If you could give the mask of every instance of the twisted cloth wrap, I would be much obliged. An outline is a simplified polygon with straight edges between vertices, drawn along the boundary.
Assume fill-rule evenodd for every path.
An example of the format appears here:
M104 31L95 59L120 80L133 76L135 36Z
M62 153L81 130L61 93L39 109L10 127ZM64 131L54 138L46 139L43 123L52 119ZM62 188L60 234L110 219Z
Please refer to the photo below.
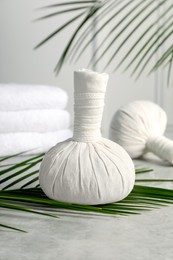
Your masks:
M173 141L163 136L166 128L167 122L167 116L165 112L161 107L154 103L149 101L134 101L120 108L115 114L112 120L110 128L110 139L116 142L122 146L129 154L133 158L137 158L143 155L148 152L152 152L153 153L164 160L168 161L171 164L173 164Z

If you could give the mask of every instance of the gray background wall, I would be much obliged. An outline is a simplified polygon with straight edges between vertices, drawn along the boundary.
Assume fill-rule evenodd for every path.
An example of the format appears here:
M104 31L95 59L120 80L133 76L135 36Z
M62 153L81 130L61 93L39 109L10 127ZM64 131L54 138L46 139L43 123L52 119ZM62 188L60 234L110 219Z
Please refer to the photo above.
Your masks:
M55 29L59 21L62 22L63 16L59 18L38 22L33 22L34 19L39 17L44 13L36 9L42 6L56 2L57 1L39 0L0 0L0 82L30 83L37 84L44 84L60 86L68 92L69 96L69 102L67 108L73 116L73 70L79 68L87 66L87 57L92 55L92 48L88 49L81 60L76 65L65 65L58 77L54 76L53 69L63 48L68 36L71 32L71 27L63 33L61 33L61 37L54 39L38 50L34 51L33 47L52 31ZM110 78L107 91L105 109L103 119L103 132L104 136L108 135L109 124L112 117L117 108L129 101L136 99L147 99L155 101L159 103L165 108L168 113L170 125L169 126L169 132L172 132L173 126L172 112L173 106L172 102L173 92L173 88L166 88L165 83L164 74L161 72L150 77L142 76L136 83L133 78L130 78L129 73L123 75L120 71L110 75ZM106 71L110 73L111 68Z

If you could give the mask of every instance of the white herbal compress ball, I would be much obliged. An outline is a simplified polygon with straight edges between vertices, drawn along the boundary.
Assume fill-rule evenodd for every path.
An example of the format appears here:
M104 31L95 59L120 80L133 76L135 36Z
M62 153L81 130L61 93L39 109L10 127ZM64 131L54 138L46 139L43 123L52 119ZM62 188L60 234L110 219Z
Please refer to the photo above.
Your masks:
M92 205L109 203L121 200L129 194L133 187L135 179L135 172L133 162L125 150L117 144L111 141L101 137L100 129L104 105L104 99L108 78L108 74L101 74L83 69L74 72L74 98L75 102L74 107L74 133L73 138L58 144L51 149L45 156L40 168L39 178L41 187L47 196L55 200L80 204Z
M137 158L143 155L148 152L152 152L153 153L164 160L165 160L172 164L173 162L173 141L163 136L166 128L167 122L167 117L165 111L155 103L148 101L134 101L120 108L115 114L112 120L110 130L110 139L116 142L122 146L129 154L133 158Z

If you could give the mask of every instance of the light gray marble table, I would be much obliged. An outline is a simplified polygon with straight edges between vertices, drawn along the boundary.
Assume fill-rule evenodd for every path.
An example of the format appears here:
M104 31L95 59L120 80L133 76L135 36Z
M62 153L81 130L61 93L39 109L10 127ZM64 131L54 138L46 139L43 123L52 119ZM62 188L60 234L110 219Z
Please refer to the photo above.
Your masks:
M91 216L61 213L59 219L53 219L48 217L36 216L31 214L11 212L5 210L1 210L1 222L7 223L25 229L29 233L22 233L0 229L1 234L0 239L0 260L7 260L11 259L16 260L98 260L173 260L173 206L168 206L159 209L137 215L125 217ZM143 160L136 160L135 165L139 167L150 167L154 169L154 173L140 174L139 178L150 178L157 179L162 178L169 179L173 179L173 168L165 164L155 158L152 158L147 161ZM157 183L158 186L173 189L173 182L165 183ZM154 181L151 186L156 185Z

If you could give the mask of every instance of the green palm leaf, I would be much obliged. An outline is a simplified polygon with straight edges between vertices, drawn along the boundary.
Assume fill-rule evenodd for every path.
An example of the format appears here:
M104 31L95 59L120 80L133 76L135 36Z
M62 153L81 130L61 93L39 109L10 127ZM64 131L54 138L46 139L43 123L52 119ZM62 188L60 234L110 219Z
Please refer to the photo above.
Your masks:
M164 0L160 1L154 0L124 0L80 1L72 1L74 0L60 2L44 7L44 10L57 10L42 17L43 19L58 16L62 14L66 15L70 12L74 14L74 17L66 23L61 26L35 47L38 48L55 36L58 36L59 32L67 28L71 23L75 21L74 30L71 36L69 36L67 44L62 51L62 55L59 57L58 62L55 68L55 72L58 74L65 62L76 61L81 58L86 49L95 41L96 37L100 37L101 41L94 53L91 61L89 63L91 67L103 61L104 63L104 68L111 66L114 71L124 65L125 65L125 70L132 68L132 74L139 76L143 73L144 69L147 68L152 72L163 66L163 56L166 57L166 65L168 77L168 83L170 83L171 72L172 68L172 52L166 52L169 48L173 33L173 25L172 21L173 17L173 7L172 0ZM95 31L91 36L93 18L97 25ZM119 53L120 60L116 63L116 58ZM137 39L135 42L130 39L136 39L136 33L138 34ZM160 50L168 54L165 56L164 53L159 54ZM155 62L153 69L149 67L153 64L153 60ZM80 10L84 10L83 12L79 14Z
M91 29L91 24L89 24L86 28L81 34L72 47L70 52L69 53L70 61L72 61L75 59L75 63L86 49L95 39L98 34L103 30L105 26L111 22L111 17L103 24L101 28L94 33L90 40L89 39L83 48L82 51L78 52L80 51L83 45L88 38L89 33L90 35ZM104 18L109 15L110 11L114 8L119 6L121 2L122 1L115 1L111 2L110 0L110 3L95 17L95 21L96 25L99 21L99 20ZM117 11L117 13L119 13L123 10L124 6ZM96 56L96 53L94 53L94 56ZM127 4L125 6L129 4L127 2ZM77 56L76 60L75 58L76 56ZM92 63L91 61L90 63ZM78 53L78 56L77 55Z
M5 208L12 210L21 210L26 212L39 214L51 217L55 217L55 215L44 213L48 210L50 211L55 210L58 212L65 209L66 211L69 210L69 212L75 212L85 214L98 214L119 215L126 216L135 214L139 214L144 211L156 209L166 205L173 204L173 191L170 190L157 188L140 186L135 185L135 186L132 192L127 198L120 202L106 205L92 206L77 205L69 203L65 203L51 200L46 197L43 193L40 188L34 189L3 191L0 192L0 198L1 200L0 207ZM29 204L29 208L25 207Z
M0 224L0 228L1 227L13 230L23 232L24 233L28 233L24 230L20 229L7 225L3 224Z
M78 55L76 59L76 61L79 59L82 54L93 40L94 40L99 33L101 33L104 28L111 23L112 23L112 20L117 17L117 15L121 14L130 4L136 0L133 0L128 2L117 10L116 11L112 16L105 21L105 22L94 34L87 42ZM98 52L103 44L113 32L116 29L121 25L124 19L123 17L106 36L101 42L98 47L94 54L96 56ZM135 7L133 7L127 15L126 17L130 16L132 12L138 8L142 3L143 2L139 2ZM103 53L99 56L101 57L97 59L96 63L98 63L101 58L103 54ZM99 17L97 15L97 22L99 22L100 14ZM108 9L108 14L110 11L110 9ZM111 8L114 8L112 7L114 6L110 5ZM89 29L91 30L91 25ZM92 63L92 60L89 62ZM113 4L116 4L116 0L115 3ZM101 16L103 15L102 13ZM106 13L107 15L107 12ZM106 54L106 51L105 52Z
M85 0L81 1L70 1L70 2L68 1L56 4L49 5L41 8L42 9L51 8L63 6L80 5L78 4L92 4L97 2L97 0L90 0L92 1L88 0Z
M147 10L148 7L152 6L153 3L154 5L155 0L151 1L148 2L147 5L141 7L141 8L138 12L138 13L133 16L130 21L128 21L122 29L118 32L105 49L100 55L100 56L96 62L98 63L99 60L102 59L103 55L104 57L108 51L114 44L123 33L129 28L131 24L133 24L136 19L141 16L144 11ZM115 57L116 55L129 38L132 37L133 34L141 25L155 10L156 12L157 7L154 7L149 13L146 17L144 17L142 21L141 20L131 32L127 35L123 41L116 50L108 61L105 67L106 68L112 61ZM144 3L144 1L140 1L136 6L132 8L128 14L130 15L133 12L140 6ZM113 28L108 34L103 41L104 41L109 38L112 34L117 28L117 25L113 27ZM124 18L124 16L118 24L119 26L125 20ZM164 3L160 3L160 5L162 4ZM127 15L126 16L127 18Z
M23 160L20 162L4 169L0 171L1 181L1 185L5 183L5 185L0 192L0 207L9 210L16 210L34 214L39 214L50 217L57 217L57 214L64 210L75 213L82 214L99 214L118 215L127 216L133 214L140 214L144 211L156 209L168 205L173 204L173 191L166 189L135 185L133 190L129 196L122 201L105 205L93 206L77 205L70 203L66 203L50 200L42 191L38 186L38 169L44 154L40 154L31 158ZM173 180L137 179L136 182L150 182L173 181ZM146 168L136 168L136 174L146 173L152 171L152 169ZM5 224L1 224L1 227L13 229L13 230L24 231L19 228L12 227ZM10 191L14 184L17 184L21 187ZM2 163L13 157L12 156L4 158L3 159ZM56 212L56 216L46 212L46 211L52 211ZM32 183L34 188L26 188L31 184ZM6 184L10 179L11 183L7 185ZM21 183L24 179L26 183Z
M34 183L35 187L38 185L38 179L39 167L44 155L45 154L39 154L28 159L22 160L21 162L14 164L10 164L8 167L8 164L3 165L2 163L3 161L1 162L0 167L3 170L0 170L0 182L1 188L2 190L6 190L12 187L16 184L22 189L25 188ZM136 174L144 173L148 172L153 171L152 169L148 168L137 168L136 170ZM4 157L4 161L6 160L6 161L19 155L23 154L22 152L21 154L17 154L12 156ZM24 180L26 181L23 185L22 181Z

